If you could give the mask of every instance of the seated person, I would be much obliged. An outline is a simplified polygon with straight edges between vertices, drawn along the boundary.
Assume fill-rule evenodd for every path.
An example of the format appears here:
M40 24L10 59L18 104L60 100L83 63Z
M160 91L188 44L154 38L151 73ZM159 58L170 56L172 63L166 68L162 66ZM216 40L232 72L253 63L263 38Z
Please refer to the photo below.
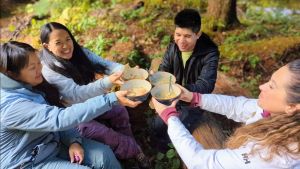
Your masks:
M192 92L207 93L211 93L214 89L217 76L217 72L219 55L218 47L216 45L205 33L201 32L201 18L199 12L193 9L184 9L176 15L174 22L175 26L174 37L174 42L171 42L167 48L161 64L159 67L159 71L164 71L173 74L176 78L176 83L180 84ZM191 133L196 128L200 121L205 120L199 115L202 110L198 108L191 108L182 103L181 103L176 106L180 113L180 119ZM165 132L167 127L160 118L156 117L151 121L151 125L157 138L165 137Z
M67 108L62 108L49 105L46 99L51 97L44 97L44 93L32 88L44 82L41 71L42 67L36 50L28 44L14 41L11 41L0 45L0 50L1 103L1 108L0 151L1 168L37 168L41 169L45 168L58 169L86 169L91 168L98 169L102 168L115 169L122 168L112 151L107 145L84 138L82 139L77 131L71 129L81 123L87 122L103 114L107 111L120 104L124 106L135 107L141 102L132 102L125 97L127 92L117 92L99 96L89 99L82 103L75 104ZM50 103L57 104L57 101Z
M190 102L190 106L195 107L200 107L205 110L225 115L229 118L239 122L245 123L245 125L237 129L233 135L229 139L226 145L226 149L204 149L202 145L197 142L184 126L178 117L179 115L175 108L177 101L174 101L171 106L165 106L153 98L152 99L155 109L163 120L168 126L168 134L173 144L179 155L188 168L193 169L239 169L254 168L284 169L288 168L293 169L300 168L300 92L299 88L300 84L300 58L275 71L272 76L270 81L260 86L261 92L258 99L250 99L243 97L236 97L213 94L202 94L195 92L193 93L182 87L182 94L179 100Z
M62 96L62 101L67 106L77 103L83 102L90 98L106 93L115 84L121 84L120 78L121 74L114 71L122 70L123 65L101 58L87 49L80 46L79 45L69 30L62 24L55 22L51 22L46 24L42 27L40 36L43 47L43 51L41 53L41 58L43 66L42 71L43 75L48 82L58 88L60 96ZM115 106L110 110L108 110L103 114L88 122L79 124L77 128L82 136L91 139L104 143L110 146L114 152L118 159L122 159L135 158L140 166L143 168L148 168L150 164L147 158L144 154L141 148L136 141L133 135L130 125L128 111L124 106ZM109 76L97 80L94 75L97 73L103 73Z

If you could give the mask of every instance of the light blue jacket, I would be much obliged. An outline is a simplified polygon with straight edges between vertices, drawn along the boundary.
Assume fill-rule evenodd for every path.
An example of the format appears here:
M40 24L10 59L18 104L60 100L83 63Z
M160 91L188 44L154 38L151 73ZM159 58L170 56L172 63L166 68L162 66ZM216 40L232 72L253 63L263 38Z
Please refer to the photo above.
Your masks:
M53 85L58 89L61 96L62 101L65 106L69 106L73 104L83 102L88 99L105 93L110 90L113 84L110 81L108 77L105 77L97 80L86 85L81 85L77 84L74 80L54 71L42 62L43 66L42 73L44 77L49 83ZM82 48L87 57L95 68L98 69L100 64L106 68L106 72L104 72L107 76L117 71L122 71L124 67L123 65L118 63L103 59L85 48ZM61 66L57 61L57 66Z
M116 95L113 93L92 98L83 103L75 104L72 106L64 109L48 105L41 94L35 91L30 87L11 79L0 72L1 82L1 96L0 115L1 119L0 138L0 164L1 168L14 168L32 160L34 165L57 155L61 143L68 145L76 141L80 141L78 134L72 129L80 123L89 121L111 109L113 105L118 104ZM32 154L34 149L36 155L34 160Z

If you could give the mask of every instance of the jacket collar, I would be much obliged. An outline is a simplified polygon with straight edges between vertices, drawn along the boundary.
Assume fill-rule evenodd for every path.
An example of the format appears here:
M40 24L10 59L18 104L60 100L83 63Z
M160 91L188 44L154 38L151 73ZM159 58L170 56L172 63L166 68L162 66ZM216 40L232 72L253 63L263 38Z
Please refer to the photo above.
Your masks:
M16 89L23 88L32 89L32 86L22 83L12 79L4 74L2 73L0 73L0 81L1 79L0 83L1 89Z
M213 42L207 34L203 33L202 33L200 37L197 41L194 49L193 54L200 55L206 55L206 54L211 52L214 51L218 50L218 49L217 45Z

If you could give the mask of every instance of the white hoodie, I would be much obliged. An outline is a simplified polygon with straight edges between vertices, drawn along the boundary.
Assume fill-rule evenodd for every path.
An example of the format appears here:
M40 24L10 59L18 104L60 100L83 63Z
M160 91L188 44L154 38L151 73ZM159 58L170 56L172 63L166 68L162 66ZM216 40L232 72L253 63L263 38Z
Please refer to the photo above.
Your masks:
M294 158L288 155L284 154L280 156L274 156L272 161L266 162L257 154L253 155L249 155L254 142L250 142L236 149L209 149L205 150L202 145L198 143L181 122L178 117L173 116L168 119L168 133L172 142L174 145L179 155L189 169L300 169L300 159ZM203 94L201 101L201 108L208 111L224 115L233 120L249 124L259 120L263 118L261 114L263 111L258 105L256 99L248 99L244 97L236 97L212 94ZM263 156L269 152L265 149L258 152Z

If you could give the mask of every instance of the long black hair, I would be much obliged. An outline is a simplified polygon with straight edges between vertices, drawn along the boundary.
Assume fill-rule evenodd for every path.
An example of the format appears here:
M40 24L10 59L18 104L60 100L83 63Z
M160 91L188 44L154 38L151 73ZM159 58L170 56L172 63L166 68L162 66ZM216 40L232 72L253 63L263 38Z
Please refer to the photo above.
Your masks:
M8 42L0 45L0 71L7 76L15 80L16 80L12 75L12 74L16 76L20 75L20 71L26 67L28 65L29 61L30 54L36 52L36 48L35 50L31 45L25 43L14 41L10 41ZM42 83L31 87L37 92L42 92L45 99L50 105L54 105L59 107L63 107L63 106L60 102L58 89L51 85L50 85L44 78Z
M83 51L80 45L78 44L68 28L61 24L56 22L51 22L46 24L45 24L41 29L40 39L42 44L45 43L49 43L49 36L52 31L55 30L59 29L64 30L68 33L72 40L74 48L71 59L69 60L64 59L54 55L54 54L44 47L41 53L41 58L42 60L48 67L56 72L74 80L77 84L84 85L89 83L95 80L95 73L104 73L106 69L105 67L101 65L97 65L97 69L101 71L97 72L95 67L92 64L86 55ZM58 62L64 67L57 66L54 62Z

